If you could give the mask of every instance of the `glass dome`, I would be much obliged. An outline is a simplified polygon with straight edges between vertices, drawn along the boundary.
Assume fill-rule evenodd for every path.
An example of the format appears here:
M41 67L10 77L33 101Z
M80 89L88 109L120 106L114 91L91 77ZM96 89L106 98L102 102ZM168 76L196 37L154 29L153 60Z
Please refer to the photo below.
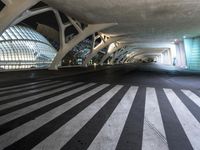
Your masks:
M21 26L13 26L9 28L0 36L0 69L11 69L32 68L47 68L51 63L57 53L56 49L48 42L46 38L39 33L32 29L27 27Z

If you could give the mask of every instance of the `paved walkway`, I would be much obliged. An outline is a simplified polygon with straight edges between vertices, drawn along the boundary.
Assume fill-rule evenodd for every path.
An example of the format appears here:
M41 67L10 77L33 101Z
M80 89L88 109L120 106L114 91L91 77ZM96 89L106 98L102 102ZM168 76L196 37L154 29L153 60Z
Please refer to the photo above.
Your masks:
M82 150L86 149L93 150L135 149L150 150L193 150L191 149L199 150L200 146L200 92L197 90L159 88L139 86L116 85L110 84L89 83L68 81L65 82L57 80L52 81L48 80L26 83L0 88L0 94L1 98L0 103L0 149L14 149L25 150L29 149L54 150L62 149L71 150Z
M76 75L69 76L65 75L71 70L63 70L55 72L48 76L49 71L41 71L41 74L35 71L37 77L25 76L34 72L32 71L17 79L14 77L9 79L10 76L15 74L7 73L6 81L2 82L0 89L0 149L15 150L26 150L30 149L43 150L56 150L60 149L73 150L115 150L123 150L200 150L200 83L199 76L196 74L185 73L174 70L159 69L158 66L152 66L148 69L147 65L138 67L130 65L123 66L119 65L108 69L102 68L96 71L92 70L85 70L81 73L79 69Z

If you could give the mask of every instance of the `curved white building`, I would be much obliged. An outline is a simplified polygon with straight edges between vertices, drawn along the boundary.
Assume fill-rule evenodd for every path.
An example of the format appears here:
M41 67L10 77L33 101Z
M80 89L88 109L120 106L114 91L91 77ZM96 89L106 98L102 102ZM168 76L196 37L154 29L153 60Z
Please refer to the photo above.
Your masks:
M13 26L9 28L0 36L0 68L3 69L10 69L31 68L35 68L48 67L54 58L56 56L57 52L53 46L48 42L46 38L39 33L32 29L24 26Z

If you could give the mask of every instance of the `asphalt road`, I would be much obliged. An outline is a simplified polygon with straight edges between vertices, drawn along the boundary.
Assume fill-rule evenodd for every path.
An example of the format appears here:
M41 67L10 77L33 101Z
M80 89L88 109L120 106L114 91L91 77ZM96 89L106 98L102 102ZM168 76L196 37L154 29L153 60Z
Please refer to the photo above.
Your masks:
M69 68L56 71L41 70L35 71L7 72L0 75L1 79L0 92L0 149L13 150L26 150L30 149L41 150L56 150L60 149L65 150L133 150L200 150L200 144L200 81L199 72L190 72L169 66L164 66L153 64L143 64L138 65L128 64L102 67L78 68Z
M70 68L60 69L59 71L39 70L26 71L6 72L0 72L0 86L10 85L19 83L48 79L55 80L53 79L80 81L88 82L105 83L115 84L130 85L144 86L157 87L181 88L190 89L200 89L200 72L188 71L182 70L171 66L152 64L129 64L125 65L105 66L96 67L92 66L87 68L82 67Z
M197 72L191 72L175 68L176 67L160 65L152 64L142 64L136 65L132 64L129 64L125 65L120 65L116 66L100 71L85 74L79 75L69 78L67 78L76 81L94 82L103 83L117 84L128 85L144 86L157 87L176 88L181 89L179 88L194 89L200 89L200 74Z

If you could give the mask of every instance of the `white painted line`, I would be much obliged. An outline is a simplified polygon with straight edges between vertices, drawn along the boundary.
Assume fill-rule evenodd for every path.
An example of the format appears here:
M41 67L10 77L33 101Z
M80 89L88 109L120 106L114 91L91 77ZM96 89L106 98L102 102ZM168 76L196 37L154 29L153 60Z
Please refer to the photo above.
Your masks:
M29 86L33 85L44 82L49 81L51 80L43 80L45 81L40 81L28 83L16 85L4 87L0 88L0 91L5 90L7 90L15 88L20 88L21 87L31 85Z
M154 88L147 88L146 90L146 94L145 111L144 123L143 132L143 137L142 146L142 150L167 150L169 149L168 146L166 138L166 136L163 124L160 110L156 93Z
M19 117L31 112L47 105L55 102L61 99L76 93L85 89L95 84L93 84L92 82L92 84L88 84L72 90L59 95L55 96L43 101L29 106L24 108L8 114L0 117L0 125L12 120ZM66 89L71 87L73 86L71 85L65 87ZM73 85L74 86L78 85L81 83L77 83Z
M26 123L12 130L1 136L0 137L0 149L2 149L10 145L24 137L32 132L36 130L47 123L54 119L78 104L82 102L93 95L100 91L106 87L110 85L106 84L105 84L100 86L99 86L90 91L87 92L67 102L62 105L57 107L42 115L38 117L33 120ZM90 85L92 85L91 83Z
M136 94L138 87L130 87L120 102L115 109L110 117L101 130L95 138L89 147L88 150L115 150L119 139L126 121Z
M86 124L104 105L124 86L117 85L108 92L101 97L99 98L93 103L82 111L72 119L61 127L48 137L40 143L33 148L35 150L39 150L51 148L51 150L57 150L61 148L67 142Z
M16 93L12 94L13 93L3 96L1 96L0 101L3 101L11 98L15 98L16 97L25 95L30 94L41 91L49 89L53 87L57 86L58 81L53 81L55 82L51 82L56 84L50 86L44 87L39 88L41 87L39 86L48 85L51 83L45 83L38 85L31 86L36 88L33 88L35 89L29 90L27 89L31 87L29 87L25 88L24 89L23 91L19 91L19 88L18 91L20 92Z
M0 92L0 96L2 94L4 94L12 92L19 92L27 90L36 89L38 89L42 86L48 85L54 83L58 83L61 81L51 81L53 82L41 83L35 85L31 85L27 87L20 88L8 90Z
M199 150L200 148L200 124L188 109L181 101L178 97L173 91L174 90L168 89L164 89L165 93L167 96L181 124L192 146L194 150Z
M44 96L45 96L58 92L62 91L75 86L82 84L83 83L77 83L69 85L59 88L58 88L48 91L35 95L23 98L16 101L1 105L0 106L0 110L6 109L20 104L30 101L35 100ZM62 83L62 85L66 84L67 83Z
M189 90L181 90L187 97L191 99L194 103L200 107L200 97L199 97L195 94Z

